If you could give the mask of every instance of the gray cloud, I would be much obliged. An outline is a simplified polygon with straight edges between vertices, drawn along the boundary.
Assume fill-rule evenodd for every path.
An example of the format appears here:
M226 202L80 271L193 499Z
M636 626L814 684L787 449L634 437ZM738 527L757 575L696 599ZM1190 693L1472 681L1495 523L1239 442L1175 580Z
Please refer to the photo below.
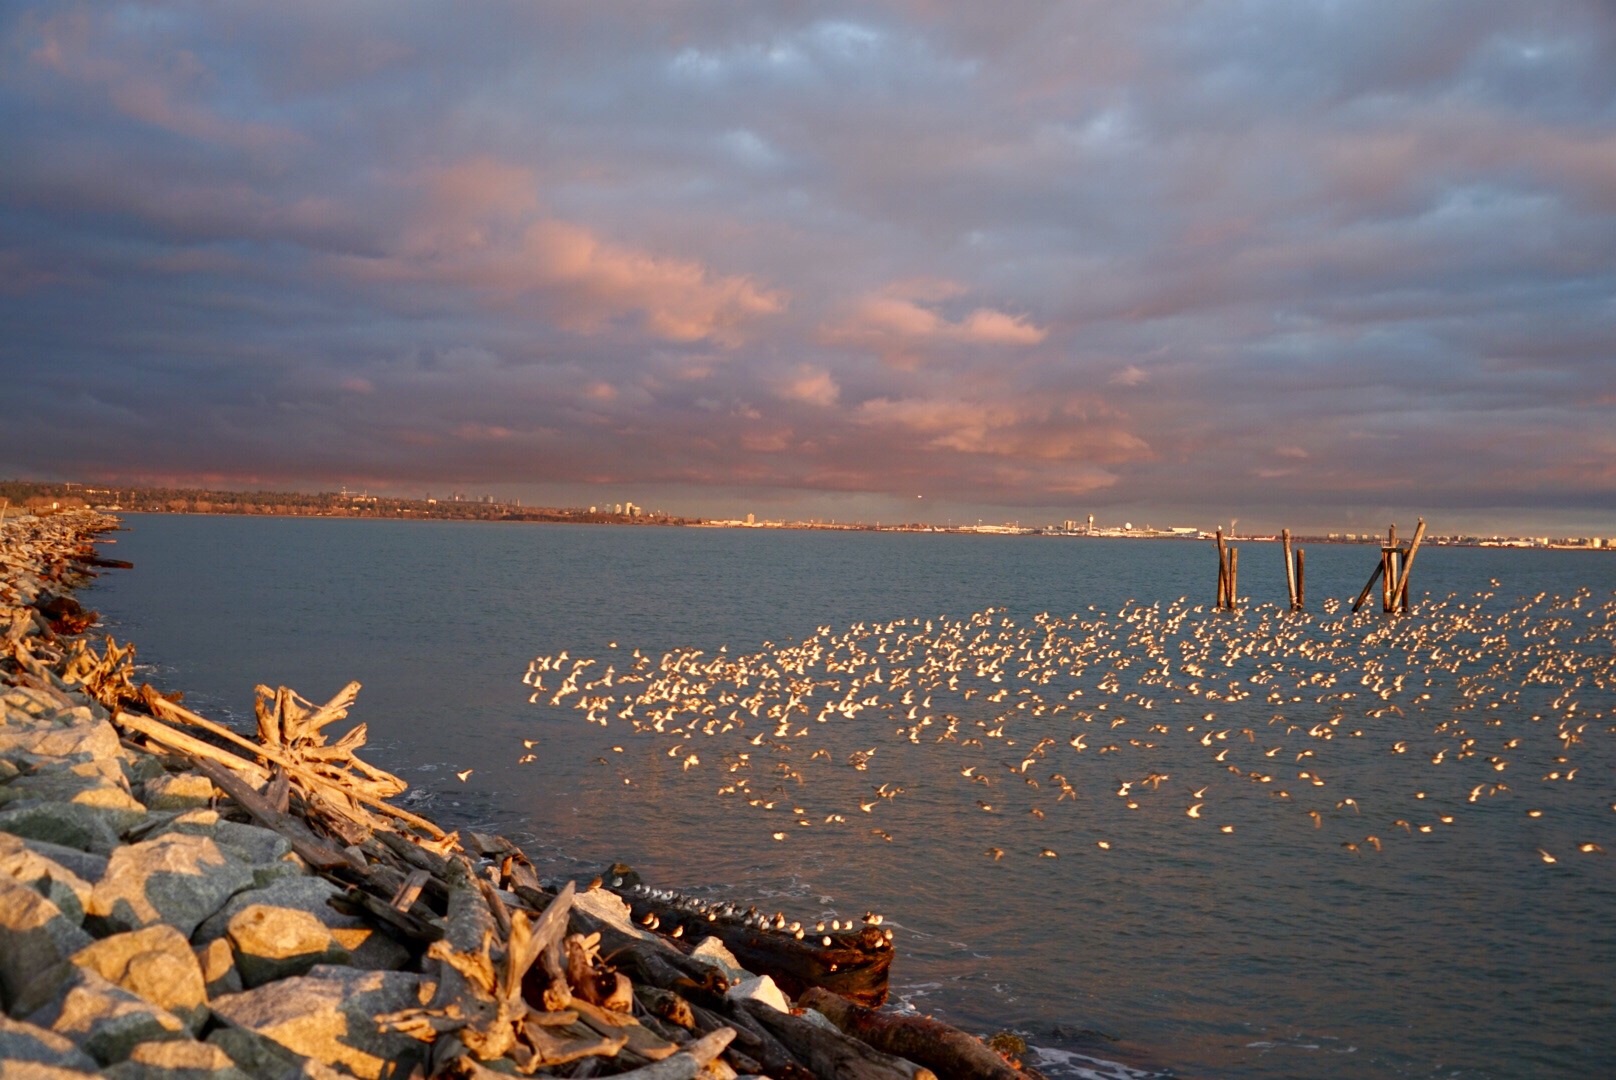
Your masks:
M1554 520L1609 533L1616 510L1616 334L1616 17L1601 3L1061 4L653 4L635 12L565 4L429 5L30 3L0 15L0 371L19 415L0 439L0 472L299 485L479 484L542 499L613 484L676 510L734 512L737 497L813 512L836 506L912 512L919 493L935 515L1228 517L1331 526L1336 516L1399 506L1477 525Z

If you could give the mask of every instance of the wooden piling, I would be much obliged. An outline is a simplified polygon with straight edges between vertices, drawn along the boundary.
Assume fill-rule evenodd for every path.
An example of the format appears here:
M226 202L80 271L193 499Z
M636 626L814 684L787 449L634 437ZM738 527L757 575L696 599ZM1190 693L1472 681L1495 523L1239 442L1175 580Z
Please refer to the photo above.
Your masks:
M1286 577L1288 601L1291 610L1295 610L1297 606L1295 570L1292 553L1292 539L1290 530L1286 528L1281 532L1282 552Z
M1215 538L1219 566L1215 610L1235 610L1237 606L1237 549L1226 545L1223 530L1219 526Z
M1381 557L1379 563L1352 606L1354 614L1359 611L1377 582L1382 584L1382 612L1389 614L1409 611L1408 588L1413 561L1423 539L1426 523L1421 517L1409 547L1405 549L1398 545L1395 523L1389 526L1386 543L1381 549Z
M1393 602L1396 609L1406 613L1409 609L1408 591L1410 577L1414 561L1424 536L1426 525L1424 519L1420 518L1417 523L1417 527L1401 571L1393 597Z
M1295 591L1294 608L1301 611L1305 606L1304 550L1299 548L1295 551Z
M1228 591L1228 610L1233 611L1238 609L1237 575L1238 567L1238 548L1229 547L1228 552L1229 565L1227 577Z

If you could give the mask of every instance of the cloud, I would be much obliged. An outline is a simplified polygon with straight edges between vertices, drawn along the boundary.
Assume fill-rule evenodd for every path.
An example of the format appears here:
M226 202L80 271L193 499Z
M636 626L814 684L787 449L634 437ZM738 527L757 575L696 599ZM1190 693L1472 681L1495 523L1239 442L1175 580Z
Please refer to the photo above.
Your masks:
M0 474L38 468L37 446L60 448L60 470L249 477L256 483L626 483L720 496L742 482L784 504L825 491L1042 508L1125 506L1134 520L1279 506L1292 526L1411 498L1480 517L1546 513L1607 525L1616 511L1609 447L1616 198L1616 24L1598 4L1359 0L1328 4L935 5L896 0L847 9L665 3L626 16L609 5L502 4L466 21L442 4L411 5L378 23L370 9L296 1L253 6L40 0L0 16L0 372L17 407Z
M1083 404L1074 402L1061 406L1031 400L984 402L915 398L896 399L878 398L863 402L856 411L857 421L866 425L891 428L922 439L928 449L967 455L1017 458L1035 462L1086 462L1113 465L1152 456L1148 444L1113 420L1085 421Z
M960 346L985 348L1034 346L1046 340L1048 330L1034 325L1028 317L978 305L951 319L940 309L944 302L957 299L965 290L957 283L928 281L892 284L856 300L848 316L825 326L820 337L830 344L849 346L880 355L888 363L901 368L914 368L937 350Z
M830 407L837 403L841 391L836 381L826 369L810 365L799 365L778 383L777 395L784 400L799 402L820 407Z
M47 92L70 100L92 94L91 101L148 128L195 142L248 151L272 150L301 143L302 137L290 127L229 113L228 95L222 92L225 75L194 51L165 41L156 25L136 21L100 22L81 10L42 18L24 18L28 39L27 62L49 75L35 84Z
M419 193L417 207L390 252L377 256L342 256L332 261L337 271L358 281L464 289L492 306L512 311L531 306L555 325L582 336L600 333L627 319L657 340L688 343L707 341L728 346L740 343L748 324L786 309L786 295L741 275L715 274L697 260L659 254L607 240L588 227L543 213L534 170L482 156L403 179L402 185Z

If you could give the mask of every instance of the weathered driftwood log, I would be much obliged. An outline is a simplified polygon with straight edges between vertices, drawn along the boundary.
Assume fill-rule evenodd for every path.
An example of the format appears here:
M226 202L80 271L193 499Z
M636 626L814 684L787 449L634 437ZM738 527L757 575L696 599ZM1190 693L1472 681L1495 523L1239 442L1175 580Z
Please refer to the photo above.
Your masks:
M744 969L770 976L785 993L794 998L810 987L822 987L866 1006L884 1005L888 995L888 973L895 953L878 928L867 926L853 935L831 935L834 944L828 946L782 934L737 927L714 927L714 935L721 939Z
M735 1030L735 1041L727 1053L740 1072L754 1074L765 1072L776 1080L811 1080L812 1075L775 1037L743 1011L734 1008L733 1003L720 998L709 998L711 1008L690 1000L673 991L642 985L636 987L635 994L650 1012L697 1032L706 1033L727 1027Z
M757 929L741 918L724 915L713 917L691 912L688 905L637 889L622 887L611 890L629 904L635 923L650 926L683 952L701 938L709 935L720 939L745 970L769 975L787 995L795 997L810 986L823 987L866 1006L878 1006L886 1002L890 967L895 952L881 929L868 925L858 930L804 933L800 938L789 932Z
M809 989L798 1000L797 1004L823 1014L845 1033L884 1052L915 1062L950 1080L1027 1080L1031 1074L1018 1069L976 1037L928 1017L891 1015L864 1008L823 990Z
M352 887L342 897L333 899L333 905L346 910L363 911L378 922L388 927L393 934L403 940L429 944L442 939L445 931L441 920L423 915L418 905L414 910L400 910L393 904L361 888Z
M108 558L93 554L75 556L77 562L90 566L112 569L134 569L134 564L126 560Z
M404 781L366 765L352 753L363 741L363 724L356 728L359 738L350 742L353 732L334 747L310 746L290 744L278 735L276 744L256 744L225 727L163 698L150 686L141 687L141 702L153 717L195 727L272 764L278 765L304 790L330 796L330 807L342 807L347 816L359 824L370 826L369 816L354 812L360 804L405 823L438 840L446 835L436 824L384 801L405 789ZM331 714L324 724L345 714L344 696L358 689L355 683L316 714ZM238 758L242 766L257 770L254 786L262 786L267 775L263 766ZM236 769L235 763L216 754L212 758ZM294 720L292 729L302 735L304 729ZM148 727L142 733L160 740ZM261 720L261 736L269 722ZM323 756L310 758L314 752Z
M265 768L205 741L175 729L155 718L128 711L119 711L112 716L112 722L116 727L137 733L166 750L179 753L197 763L205 761L228 770L256 794L256 789L269 783L271 776Z
M838 1031L777 1010L762 1002L743 1000L735 1004L772 1033L821 1080L938 1080L931 1070L886 1053Z
M295 852L317 871L328 872L339 867L364 870L363 858L318 836L297 816L275 810L246 780L210 757L191 756L192 767L205 775L258 823L279 833L291 843ZM119 714L126 719L131 714Z
M83 637L69 642L62 660L57 666L57 673L65 683L82 687L84 691L111 711L117 711L124 702L137 700L139 693L133 681L135 647L130 643L119 647L111 636L105 639L105 653L97 653Z
M720 996L727 987L723 976L716 968L691 960L679 953L664 946L630 938L607 926L601 926L598 931L610 962L646 985L681 993L705 992Z
M686 1045L681 1051L654 1063L619 1075L627 1080L694 1080L708 1064L716 1059L724 1050L734 1036L733 1029L723 1028Z
M523 1073L588 1054L616 1055L630 1041L626 1033L598 1037L582 1025L583 1016L567 1017L568 1025L557 1034L536 1015L523 993L524 980L538 961L551 980L544 989L542 1014L560 1011L550 1006L573 1003L560 956L572 895L570 882L535 921L523 910L511 914L509 933L500 949L496 923L481 891L464 881L451 892L446 938L433 944L427 954L437 964L438 984L432 1001L426 1007L407 1009L377 1019L384 1027L433 1043L434 1069L446 1069L458 1053L468 1053L480 1062L509 1057Z

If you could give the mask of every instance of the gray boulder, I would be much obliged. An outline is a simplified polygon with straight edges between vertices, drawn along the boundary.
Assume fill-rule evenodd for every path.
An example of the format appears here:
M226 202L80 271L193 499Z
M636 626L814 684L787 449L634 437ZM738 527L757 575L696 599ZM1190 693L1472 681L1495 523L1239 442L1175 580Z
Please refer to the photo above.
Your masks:
M417 975L395 972L362 971L343 967L317 967L308 974L214 1000L213 1013L221 1021L274 1040L292 1053L324 1062L366 1080L389 1074L405 1075L425 1061L425 1044L406 1035L380 1031L374 1017L427 1003L434 985Z
M121 832L140 819L127 810L105 808L74 802L51 802L25 801L0 809L0 832L108 856L119 847Z
M35 890L8 877L0 877L0 939L5 945L0 950L0 996L7 1011L11 1010L31 984L93 940L82 928L65 916L55 904Z
M5 726L0 728L0 757L16 760L16 755L31 755L38 758L69 758L115 762L124 755L116 731L108 721L95 719L87 707L81 706L65 710L55 703L42 707L37 714L31 710L38 706L37 700L30 700L27 710L28 719L20 719L18 711L7 709ZM4 695L9 706L15 696L43 693L12 686Z
M317 964L347 964L352 957L326 926L311 912L286 907L252 904L240 910L231 918L226 931L243 985L248 988L292 976L305 974Z
M61 910L62 914L75 923L82 923L85 905L89 900L91 885L71 870L36 850L12 834L0 833L0 877L8 877L45 895Z
M260 887L279 877L304 873L305 867L301 860L288 860L293 847L280 833L259 826L231 821L221 817L216 810L193 808L183 811L151 832L151 838L171 832L210 837L224 850L233 854L254 868L255 886Z
M28 849L65 868L92 886L105 874L108 856L29 837L18 837Z
M71 1040L54 1032L25 1021L12 1019L0 1012L0 1063L10 1064L28 1062L60 1066L85 1072L94 1072L97 1068L96 1061L78 1049Z
M223 851L211 838L168 833L157 838L118 848L110 857L107 870L92 892L86 920L93 930L110 932L135 929L162 922L188 936L232 895L253 883L251 868L234 856Z
M147 808L154 811L183 810L208 807L213 799L214 789L212 782L207 777L193 773L166 773L144 781L141 790L141 798Z
M198 1030L207 1014L207 997L203 971L187 939L171 926L155 925L138 930L108 936L85 947L71 957L73 963L92 970L112 983L152 1004L168 1010L186 1021L193 1031Z
M128 752L119 763L126 780L132 791L150 780L167 774L164 758L154 753Z
M147 808L131 795L120 776L115 780L109 779L93 769L86 769L81 765L68 764L59 769L38 771L19 777L0 789L0 805L8 806L30 801L73 803L125 813L123 829L147 817Z
M0 1059L0 1080L82 1080L87 1076L98 1075L94 1072L87 1072L68 1067L34 1062L12 1062Z
M235 955L228 938L219 938L205 944L193 946L193 951L202 973L206 994L209 999L228 994L237 993L244 989L241 977L235 966Z
M166 1040L136 1045L125 1060L106 1070L103 1075L114 1080L249 1080L247 1076L223 1049L214 1044L192 1040Z
M140 1043L189 1036L186 1025L176 1016L111 983L92 970L74 967L62 992L52 1001L28 1017L29 1021L66 1037L101 1064L110 1065L122 1060Z
M202 944L227 935L233 919L249 906L257 905L269 908L282 908L311 915L327 929L338 946L347 951L352 966L370 969L395 970L404 967L411 959L410 950L359 916L344 913L331 906L328 900L342 894L342 890L324 878L310 875L298 875L271 881L266 886L237 893L215 914L198 927L193 936L193 943ZM243 981L252 985L243 969Z
M210 1031L206 1041L224 1051L241 1070L254 1080L290 1080L301 1077L311 1080L344 1080L349 1074L294 1053L274 1040L244 1028L221 1025Z

